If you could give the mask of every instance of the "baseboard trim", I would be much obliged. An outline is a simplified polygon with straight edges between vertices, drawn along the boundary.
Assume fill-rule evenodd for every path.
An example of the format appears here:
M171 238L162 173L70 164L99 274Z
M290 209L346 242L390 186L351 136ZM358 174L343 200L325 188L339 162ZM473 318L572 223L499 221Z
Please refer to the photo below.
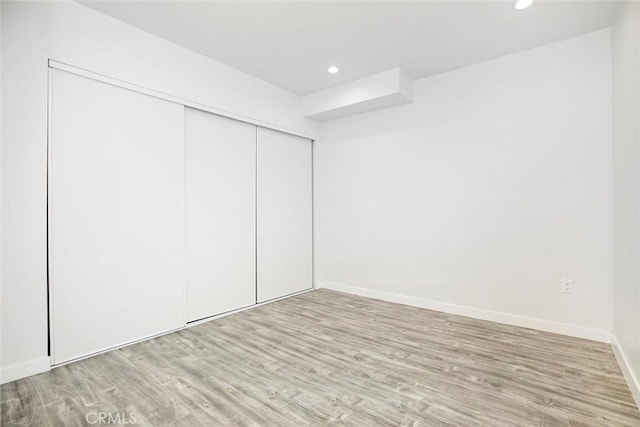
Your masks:
M0 383L3 384L8 383L23 378L45 372L49 371L51 367L50 358L49 356L7 366L0 369Z
M318 281L316 285L318 289L323 288L396 303L412 306L483 320L554 333L606 343L611 343L611 331L590 328L541 319L459 305L425 299L369 289L361 287L326 281Z
M617 338L614 332L611 335L611 347L620 367L624 377L629 387L637 406L640 408L640 382L630 365L628 359Z

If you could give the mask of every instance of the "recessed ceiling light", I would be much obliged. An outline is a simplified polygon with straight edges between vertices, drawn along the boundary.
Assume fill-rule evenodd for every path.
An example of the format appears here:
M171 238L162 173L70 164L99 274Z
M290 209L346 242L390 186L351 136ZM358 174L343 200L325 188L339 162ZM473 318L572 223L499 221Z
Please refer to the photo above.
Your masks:
M330 66L327 71L332 74L335 74L339 72L339 68L335 66Z
M525 9L529 7L533 4L534 0L517 0L514 5L514 8L518 10L520 10Z

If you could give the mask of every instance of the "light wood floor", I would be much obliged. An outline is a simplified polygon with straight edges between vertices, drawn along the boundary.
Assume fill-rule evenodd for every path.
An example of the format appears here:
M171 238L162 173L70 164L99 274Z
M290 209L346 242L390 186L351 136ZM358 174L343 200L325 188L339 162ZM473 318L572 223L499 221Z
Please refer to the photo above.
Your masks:
M231 425L292 426L316 425L389 426L403 425L444 426L640 426L640 416L609 346L604 344L471 319L324 290L320 290L273 303L58 368L49 372L1 386L2 425L65 426L86 425L85 416L91 412L135 413L138 425L223 426Z

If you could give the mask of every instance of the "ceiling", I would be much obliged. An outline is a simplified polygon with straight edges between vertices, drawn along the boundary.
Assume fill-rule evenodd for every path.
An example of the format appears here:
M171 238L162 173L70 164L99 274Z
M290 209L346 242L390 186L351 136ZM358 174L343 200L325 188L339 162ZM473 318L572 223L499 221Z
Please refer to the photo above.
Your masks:
M538 0L530 8L520 11L514 9L511 1L483 1L359 2L183 1L97 1L81 2L87 6L189 49L246 72L299 95L305 95L396 67L403 68L414 80L611 26L620 3L611 1L566 1ZM338 65L340 72L334 75L327 73L329 65Z

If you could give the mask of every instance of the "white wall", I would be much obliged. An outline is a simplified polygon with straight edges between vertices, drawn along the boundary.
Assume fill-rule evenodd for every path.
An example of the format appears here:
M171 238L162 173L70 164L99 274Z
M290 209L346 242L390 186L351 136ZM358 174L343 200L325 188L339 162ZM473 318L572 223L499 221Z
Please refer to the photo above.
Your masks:
M189 100L300 132L314 134L315 122L301 118L301 98L267 83L115 20L76 3L64 2L2 2L2 147L2 273L1 363L3 379L47 366L46 247L46 204L47 58L53 59Z
M614 208L614 331L619 347L619 351L623 352L629 372L627 374L630 384L634 383L629 376L635 375L635 388L636 398L640 405L640 313L640 2L628 3L621 23L613 28L612 34L613 70L613 128Z
M316 280L528 317L606 331L612 329L612 185L611 70L610 33L608 29L413 82L414 103L324 123L315 150ZM575 294L562 294L561 278L574 279Z

